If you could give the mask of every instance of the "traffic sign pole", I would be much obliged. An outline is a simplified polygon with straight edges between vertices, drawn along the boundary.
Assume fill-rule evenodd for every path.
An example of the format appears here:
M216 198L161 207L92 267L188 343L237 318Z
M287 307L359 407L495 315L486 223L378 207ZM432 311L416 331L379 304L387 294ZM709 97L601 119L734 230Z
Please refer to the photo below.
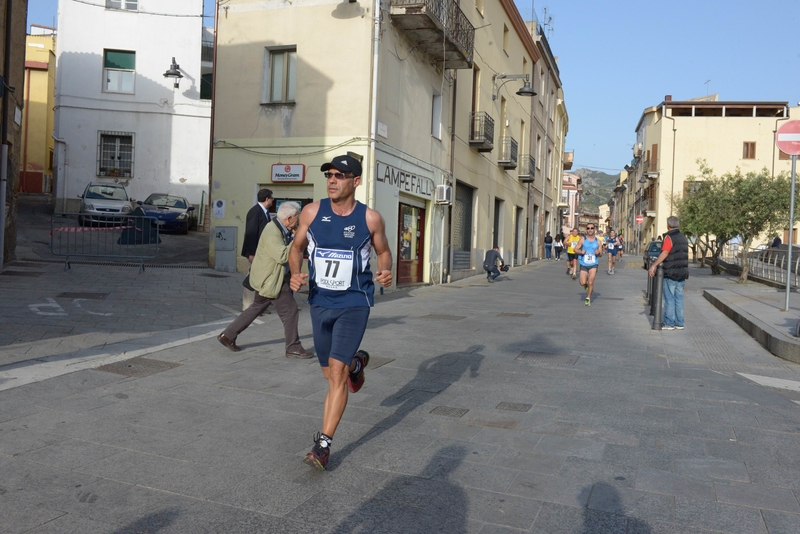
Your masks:
M796 177L796 168L797 154L791 155L791 190L790 213L790 217L788 235L787 272L786 290L785 299L785 307L782 311L789 312L792 265L793 234L794 218L795 197Z
M796 166L797 156L800 155L800 120L791 120L782 124L778 129L776 133L776 144L779 149L786 154L791 155L791 185L790 216L788 234L787 271L785 302L784 312L789 312L792 268L793 236L796 181Z

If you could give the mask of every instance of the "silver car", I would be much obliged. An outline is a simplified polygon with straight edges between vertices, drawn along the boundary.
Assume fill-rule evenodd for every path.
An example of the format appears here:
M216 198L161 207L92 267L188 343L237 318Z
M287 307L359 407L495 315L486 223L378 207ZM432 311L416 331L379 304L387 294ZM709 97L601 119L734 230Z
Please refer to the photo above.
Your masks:
M131 212L132 206L124 186L113 184L94 184L90 183L86 188L83 194L79 196L81 203L79 221L81 225L96 223L120 223L124 221L123 215Z

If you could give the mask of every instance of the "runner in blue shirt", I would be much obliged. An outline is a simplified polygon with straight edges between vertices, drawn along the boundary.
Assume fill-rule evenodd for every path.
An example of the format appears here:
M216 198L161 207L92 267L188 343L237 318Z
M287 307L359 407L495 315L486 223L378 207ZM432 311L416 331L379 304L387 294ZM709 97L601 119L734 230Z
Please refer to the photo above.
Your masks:
M580 282L587 291L587 296L585 300L585 305L589 306L591 302L595 279L599 262L599 258L602 254L602 247L601 243L595 236L596 226L592 223L586 226L587 235L581 238L576 247L576 251L580 268Z
M612 275L614 272L618 251L620 247L620 243L615 231L611 229L609 236L604 245L605 248L608 253L608 267L607 274Z

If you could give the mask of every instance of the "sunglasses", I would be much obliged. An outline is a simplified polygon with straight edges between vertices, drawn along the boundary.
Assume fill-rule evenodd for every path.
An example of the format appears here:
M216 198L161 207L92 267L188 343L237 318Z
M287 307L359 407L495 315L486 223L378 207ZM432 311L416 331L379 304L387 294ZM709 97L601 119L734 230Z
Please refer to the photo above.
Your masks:
M338 180L340 180L354 177L355 176L351 173L343 174L345 173L324 172L323 174L325 178L329 179L332 177Z
M596 228L594 227L587 227L587 230L593 230Z

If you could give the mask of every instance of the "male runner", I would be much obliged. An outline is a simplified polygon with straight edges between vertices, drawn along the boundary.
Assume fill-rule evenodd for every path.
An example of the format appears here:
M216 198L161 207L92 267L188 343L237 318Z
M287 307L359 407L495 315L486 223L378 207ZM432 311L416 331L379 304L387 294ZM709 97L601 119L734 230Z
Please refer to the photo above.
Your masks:
M608 253L608 267L607 274L611 275L614 274L614 270L616 262L618 250L619 242L614 229L609 232L609 236L605 244L605 248Z
M377 269L374 280L388 288L392 282L392 257L385 231L385 222L378 212L355 200L355 189L361 182L362 165L353 157L344 155L320 166L326 178L328 197L303 208L289 258L291 273L290 288L297 292L302 285L309 284L309 299L314 343L323 374L329 386L324 406L321 432L316 434L313 448L305 457L305 462L324 470L328 462L332 439L346 407L349 391L355 393L364 385L364 369L369 361L369 355L359 347L366 329L374 292L373 278L370 268L370 253L373 248L377 256ZM303 252L307 247L309 274L301 273Z
M578 266L576 249L581 239L578 233L578 228L573 228L564 243L567 248L567 257L568 261L566 274L571 274L573 280L577 277L577 268Z
M595 225L591 223L586 226L587 236L583 237L575 248L578 255L579 253L580 275L580 283L587 291L587 295L585 302L586 307L590 305L594 286L594 281L596 276L599 263L599 258L602 254L602 244L595 236Z

